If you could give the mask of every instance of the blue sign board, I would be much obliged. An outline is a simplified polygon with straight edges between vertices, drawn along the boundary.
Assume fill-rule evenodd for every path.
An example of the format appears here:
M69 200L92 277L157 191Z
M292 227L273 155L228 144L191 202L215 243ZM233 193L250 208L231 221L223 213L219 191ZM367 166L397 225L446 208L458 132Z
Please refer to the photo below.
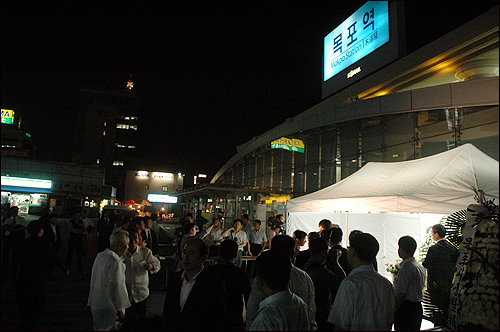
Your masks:
M326 81L340 72L374 51L389 41L389 16L388 1L370 1L365 4L339 26L324 38L324 81Z

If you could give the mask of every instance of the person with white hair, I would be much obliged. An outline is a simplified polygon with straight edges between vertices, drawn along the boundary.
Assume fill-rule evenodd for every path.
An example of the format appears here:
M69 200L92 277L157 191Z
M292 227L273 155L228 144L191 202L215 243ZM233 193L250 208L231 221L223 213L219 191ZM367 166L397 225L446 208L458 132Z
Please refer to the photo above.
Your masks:
M110 248L103 251L98 254L93 265L90 286L90 291L87 305L90 306L93 319L93 326L95 331L107 331L115 329L116 322L123 322L125 318L124 310L131 306L126 286L126 277L125 273L126 267L122 257L127 251L129 247L129 232L122 230L112 233L110 240Z

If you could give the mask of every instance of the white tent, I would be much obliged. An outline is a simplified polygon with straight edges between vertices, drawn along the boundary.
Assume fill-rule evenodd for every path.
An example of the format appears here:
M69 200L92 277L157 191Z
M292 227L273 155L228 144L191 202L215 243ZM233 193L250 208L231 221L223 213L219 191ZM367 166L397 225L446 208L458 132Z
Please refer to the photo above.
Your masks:
M292 199L287 202L287 235L298 229L308 232L318 230L318 224L321 219L328 219L340 225L344 232L344 241L348 233L356 228L370 233L377 238L381 246L377 259L379 264L379 272L385 272L385 263L394 263L397 258L397 240L404 235L409 235L415 238L419 246L424 241L425 231L427 227L438 222L441 217L467 208L467 205L476 203L474 189L483 191L488 199L495 198L497 204L499 195L499 163L472 145L466 144L452 150L428 157L404 162L370 162L355 173L343 180L328 187L304 196Z

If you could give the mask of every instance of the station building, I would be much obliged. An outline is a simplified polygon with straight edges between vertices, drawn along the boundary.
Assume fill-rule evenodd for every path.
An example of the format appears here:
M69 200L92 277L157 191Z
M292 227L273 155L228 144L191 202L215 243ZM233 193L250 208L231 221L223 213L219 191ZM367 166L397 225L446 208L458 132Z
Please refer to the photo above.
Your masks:
M251 220L267 218L278 213L284 214L286 200L325 188L349 176L369 162L395 162L427 157L467 143L472 144L494 159L499 160L499 10L498 5L410 54L405 54L405 33L401 2L392 2L388 5L390 40L359 60L347 65L330 78L325 77L323 84L323 101L242 145L234 156L218 171L209 184L186 189L175 194L191 204L192 210L199 208L207 212L224 213L228 220L240 217L242 213L248 213ZM369 2L359 10L358 23L370 16ZM328 66L339 62L340 56L328 62L325 49L325 73ZM347 35L353 25L345 27L339 26ZM338 35L335 29L332 39L339 42ZM376 38L382 39L381 31Z

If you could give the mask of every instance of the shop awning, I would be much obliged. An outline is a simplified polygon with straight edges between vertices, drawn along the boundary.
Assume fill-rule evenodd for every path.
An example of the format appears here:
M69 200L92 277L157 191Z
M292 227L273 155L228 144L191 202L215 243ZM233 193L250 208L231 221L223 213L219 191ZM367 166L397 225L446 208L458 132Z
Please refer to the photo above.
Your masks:
M47 194L52 193L51 189L41 188L22 187L12 186L1 186L1 191L14 192L34 193L45 193Z

